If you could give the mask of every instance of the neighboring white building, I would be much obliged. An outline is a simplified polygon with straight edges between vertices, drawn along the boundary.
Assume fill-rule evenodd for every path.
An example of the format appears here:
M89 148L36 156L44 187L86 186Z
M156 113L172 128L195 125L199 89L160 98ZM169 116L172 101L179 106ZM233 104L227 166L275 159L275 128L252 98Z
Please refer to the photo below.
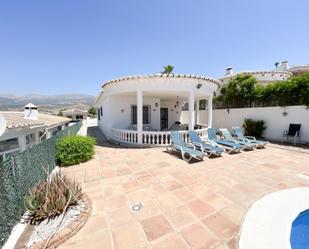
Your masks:
M71 118L73 120L80 120L87 119L88 113L88 111L83 109L77 108L73 108L71 109L70 109L62 111L63 116L69 118Z
M170 130L183 130L180 132L184 133L195 128L201 128L197 131L202 135L206 132L206 127L211 127L212 123L212 100L214 92L219 88L219 81L212 78L192 75L174 74L154 74L156 75L133 76L112 80L103 84L102 91L97 98L95 105L98 111L98 125L108 139L116 141L120 143L126 143L140 145L146 144L151 145L165 145L170 143L169 136ZM207 118L201 118L197 115L201 99L207 99L208 105ZM182 118L184 105L188 106L187 118ZM198 120L207 120L207 123L199 124ZM188 120L188 123L181 123L180 120Z
M283 61L280 63L276 63L276 67L270 70L262 71L245 71L233 72L233 68L231 67L227 67L225 75L219 78L221 85L225 85L226 84L231 80L235 78L238 74L250 74L254 76L260 84L267 84L276 81L285 80L292 76L293 75L297 75L305 73L309 73L309 64L302 65L292 66L289 65L288 61Z
M292 76L292 73L291 73L286 70L278 70L279 68L267 71L247 71L233 72L233 69L229 66L226 70L226 74L222 77L219 78L220 84L223 85L228 84L230 80L234 79L237 75L242 74L249 74L254 76L257 80L259 84L268 84L276 81L285 80Z
M39 113L37 107L30 103L24 107L24 112L0 112L0 115L5 118L0 119L2 122L0 126L5 126L4 128L5 130L3 134L0 134L0 161L8 154L19 150L23 150L35 144L37 144L41 141L50 137L60 130L64 129L69 123L72 120L67 118L52 115L44 114Z

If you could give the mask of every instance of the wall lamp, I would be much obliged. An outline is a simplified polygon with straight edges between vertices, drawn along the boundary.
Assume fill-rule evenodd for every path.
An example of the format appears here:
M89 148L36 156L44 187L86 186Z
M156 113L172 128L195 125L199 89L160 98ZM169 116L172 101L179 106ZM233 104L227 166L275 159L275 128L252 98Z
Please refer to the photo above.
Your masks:
M196 87L198 88L196 89L200 89L202 86L202 85L200 82L199 85L198 83Z

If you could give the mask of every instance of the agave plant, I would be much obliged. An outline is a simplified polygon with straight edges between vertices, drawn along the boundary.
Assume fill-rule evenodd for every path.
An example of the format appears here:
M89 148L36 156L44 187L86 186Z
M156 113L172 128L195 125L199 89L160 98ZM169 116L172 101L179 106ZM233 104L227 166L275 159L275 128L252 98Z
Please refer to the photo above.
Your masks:
M77 182L71 180L65 176L62 176L60 173L52 175L49 179L40 182L24 196L24 203L26 208L32 216L31 223L38 223L45 219L52 218L65 212L67 207L73 206L78 204L78 202L82 197L82 193L81 188Z
M173 72L174 68L174 66L170 65L166 65L168 66L164 66L164 72L163 70L162 74L171 74Z

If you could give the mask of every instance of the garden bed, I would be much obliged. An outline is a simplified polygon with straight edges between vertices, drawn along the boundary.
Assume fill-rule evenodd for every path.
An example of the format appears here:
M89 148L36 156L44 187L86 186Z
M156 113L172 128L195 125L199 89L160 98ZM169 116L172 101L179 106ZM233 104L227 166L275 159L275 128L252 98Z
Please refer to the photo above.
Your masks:
M45 248L54 248L58 246L66 241L77 233L84 225L87 221L91 214L92 208L91 202L89 198L84 195L83 199L79 202L77 206L70 207L67 211L63 218L63 214L56 217L54 219L42 221L39 225L29 225L24 233L19 240L15 247L16 248L39 249L44 248L45 244L48 242L48 246ZM52 237L49 242L48 241L51 235L53 234L55 229L57 229L56 233Z

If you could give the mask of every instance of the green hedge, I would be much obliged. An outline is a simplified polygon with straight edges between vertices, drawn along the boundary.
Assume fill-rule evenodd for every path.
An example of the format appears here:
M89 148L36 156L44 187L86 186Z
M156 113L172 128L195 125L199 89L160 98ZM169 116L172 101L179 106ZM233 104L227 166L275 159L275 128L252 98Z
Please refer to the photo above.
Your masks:
M221 95L215 98L214 104L216 108L241 108L248 107L271 106L279 106L302 105L309 106L309 74L307 73L297 76L293 76L287 80L274 82L266 85L259 84L252 74L240 74L238 75L226 85L221 88Z
M76 164L90 160L94 154L94 151L95 139L91 137L86 137L75 135L77 136L72 136L66 137L58 141L56 145L56 154L57 162L62 166L67 166Z

